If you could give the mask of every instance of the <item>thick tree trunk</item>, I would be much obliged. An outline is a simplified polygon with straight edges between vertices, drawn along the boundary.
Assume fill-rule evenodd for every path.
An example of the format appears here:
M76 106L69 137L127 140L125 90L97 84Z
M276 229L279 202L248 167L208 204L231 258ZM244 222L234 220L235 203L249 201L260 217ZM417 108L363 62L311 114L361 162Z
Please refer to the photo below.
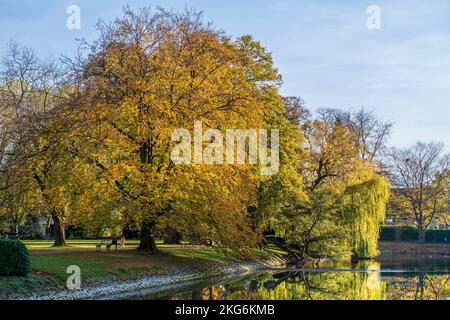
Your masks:
M425 277L425 273L421 272L419 275L418 283L417 283L415 296L415 300L422 300L424 299L424 295L425 283L424 284Z
M65 235L65 229L64 222L57 216L53 216L54 226L54 246L57 247L65 246L67 245Z
M142 250L151 253L155 253L159 252L156 246L154 235L154 230L156 226L155 221L147 222L149 221L144 221L141 228L140 233L140 242L138 250ZM153 159L152 144L151 138L142 144L140 148L139 152L141 163L146 164L151 164Z
M165 229L165 233L164 244L181 244L181 237L180 235L175 228L171 227L168 227Z
M419 243L425 243L426 239L426 231L423 226L419 226L418 229L418 239Z
M146 251L150 253L158 253L159 251L157 248L154 236L154 233L155 223L153 222L149 223L143 223L140 233L140 243L138 249L138 250L142 250Z
M17 240L19 236L19 225L20 224L16 223L14 225L14 230L16 238Z

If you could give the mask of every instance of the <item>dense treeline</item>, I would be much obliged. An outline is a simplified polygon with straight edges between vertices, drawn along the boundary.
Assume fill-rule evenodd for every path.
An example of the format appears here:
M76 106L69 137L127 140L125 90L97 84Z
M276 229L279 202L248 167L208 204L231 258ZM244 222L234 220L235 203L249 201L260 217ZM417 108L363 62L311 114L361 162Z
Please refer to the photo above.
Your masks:
M305 108L301 99L296 97L282 98L279 92L282 81L269 52L250 36L233 38L203 23L200 13L187 11L182 14L158 10L153 14L148 8L134 12L125 8L123 17L109 24L99 23L99 38L91 43L81 42L79 57L65 58L59 63L39 60L33 51L12 44L8 55L2 61L0 91L0 148L2 213L10 219L16 233L29 214L53 218L56 246L65 246L65 226L69 224L88 229L103 227L117 233L127 225L140 230L140 249L156 252L155 239L162 236L164 230L174 230L191 242L231 248L236 252L245 253L246 248L269 242L282 246L297 260L332 258L346 256L369 257L377 255L379 226L385 215L390 183L383 171L379 160L392 126L363 109L351 112L325 108L315 117ZM195 121L203 122L203 129L254 128L278 129L280 133L280 167L276 176L261 175L260 164L229 165L174 164L171 158L173 131L179 128L193 129ZM205 146L214 141L202 141Z

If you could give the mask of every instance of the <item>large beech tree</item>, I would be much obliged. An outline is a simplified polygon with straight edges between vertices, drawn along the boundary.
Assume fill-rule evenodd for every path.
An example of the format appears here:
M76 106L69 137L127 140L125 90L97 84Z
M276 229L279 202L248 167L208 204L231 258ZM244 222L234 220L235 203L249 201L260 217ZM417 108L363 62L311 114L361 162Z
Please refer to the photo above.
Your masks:
M65 223L91 227L101 225L116 230L127 222L140 227L140 249L154 253L158 251L154 240L166 229L173 229L197 243L231 247L236 253L260 243L263 230L284 238L285 249L302 262L309 258L327 258L349 253L359 257L371 257L377 255L378 226L384 215L388 184L377 158L389 134L390 125L363 110L351 113L328 109L313 118L300 98L290 97L283 99L279 94L281 79L266 48L249 36L231 37L203 23L201 14L190 10L179 13L145 8L135 11L125 8L123 16L108 24L98 23L98 39L89 43L82 40L79 57L64 60L64 74L56 64L39 61L32 51L12 47L9 57L4 60L0 89L1 98L0 155L0 191L7 191L17 198L25 190L33 194L55 223L55 245L65 245ZM279 168L272 177L261 174L262 164L205 164L201 162L175 164L170 156L177 141L171 141L177 128L192 135L195 122L201 122L203 134L207 129L279 129ZM225 143L226 139L216 136L203 139L193 148ZM208 152L215 158L226 158L226 148L210 150L206 148L201 158Z
M108 25L99 25L99 40L85 45L87 54L69 63L73 68L72 80L77 90L73 97L72 108L78 112L80 120L76 135L80 140L68 149L96 169L116 192L118 197L128 204L141 226L140 248L153 252L157 251L155 241L160 223L178 224L177 228L213 243L238 245L254 243L254 237L244 208L256 197L253 169L249 165L233 166L173 165L170 156L174 143L170 139L175 129L184 128L192 131L195 121L202 121L204 130L211 128L224 130L230 128L266 128L268 114L284 107L277 92L280 79L269 54L248 35L234 40L204 24L199 13L186 11L180 14L159 10L155 12L145 9L134 12L125 8L123 17Z

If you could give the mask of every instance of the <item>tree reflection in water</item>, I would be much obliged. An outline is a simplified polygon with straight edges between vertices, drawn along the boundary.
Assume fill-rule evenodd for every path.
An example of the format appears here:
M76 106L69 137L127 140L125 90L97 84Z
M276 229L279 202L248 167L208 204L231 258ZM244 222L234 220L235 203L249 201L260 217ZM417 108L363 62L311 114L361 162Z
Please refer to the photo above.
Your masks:
M386 299L393 300L405 299L414 300L447 299L450 295L450 275L431 275L424 272L412 274L396 274L381 276L378 271L360 272L322 272L298 271L294 270L258 276L253 278L221 285L209 287L191 292L191 296L184 296L184 298L200 300L226 300L230 299L269 300L382 300ZM183 298L181 294L175 298Z
M450 275L446 274L429 274L425 272L420 272L420 273L405 275L401 277L395 276L391 276L386 280L387 286L387 292L388 294L386 298L392 300L438 300L448 300L450 297Z
M434 300L445 300L450 298L450 274L420 271L413 272L381 271L379 263L367 261L354 266L349 270L323 269L312 270L308 269L302 270L285 270L278 272L270 272L249 277L241 280L225 282L219 285L205 286L187 292L177 293L163 297L171 299L216 300L312 300Z

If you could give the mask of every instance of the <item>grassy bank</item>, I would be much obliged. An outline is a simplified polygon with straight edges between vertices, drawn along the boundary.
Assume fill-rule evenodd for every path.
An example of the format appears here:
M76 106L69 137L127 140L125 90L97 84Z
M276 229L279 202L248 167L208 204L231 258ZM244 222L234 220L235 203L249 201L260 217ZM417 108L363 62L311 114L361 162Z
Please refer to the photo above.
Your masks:
M83 284L93 284L110 279L116 279L120 281L132 280L144 276L162 276L180 273L204 273L206 277L209 272L240 260L229 255L224 252L205 247L184 245L172 246L159 245L161 253L153 255L135 250L138 242L129 242L126 248L108 252L95 252L95 245L99 241L69 241L69 248L53 248L49 242L37 241L25 241L31 255L32 273L29 277L0 277L0 298L18 297L35 293L44 290L65 290L68 275L66 271L69 266L75 265L80 267ZM261 260L269 258L270 254L256 249L252 254L252 259Z

